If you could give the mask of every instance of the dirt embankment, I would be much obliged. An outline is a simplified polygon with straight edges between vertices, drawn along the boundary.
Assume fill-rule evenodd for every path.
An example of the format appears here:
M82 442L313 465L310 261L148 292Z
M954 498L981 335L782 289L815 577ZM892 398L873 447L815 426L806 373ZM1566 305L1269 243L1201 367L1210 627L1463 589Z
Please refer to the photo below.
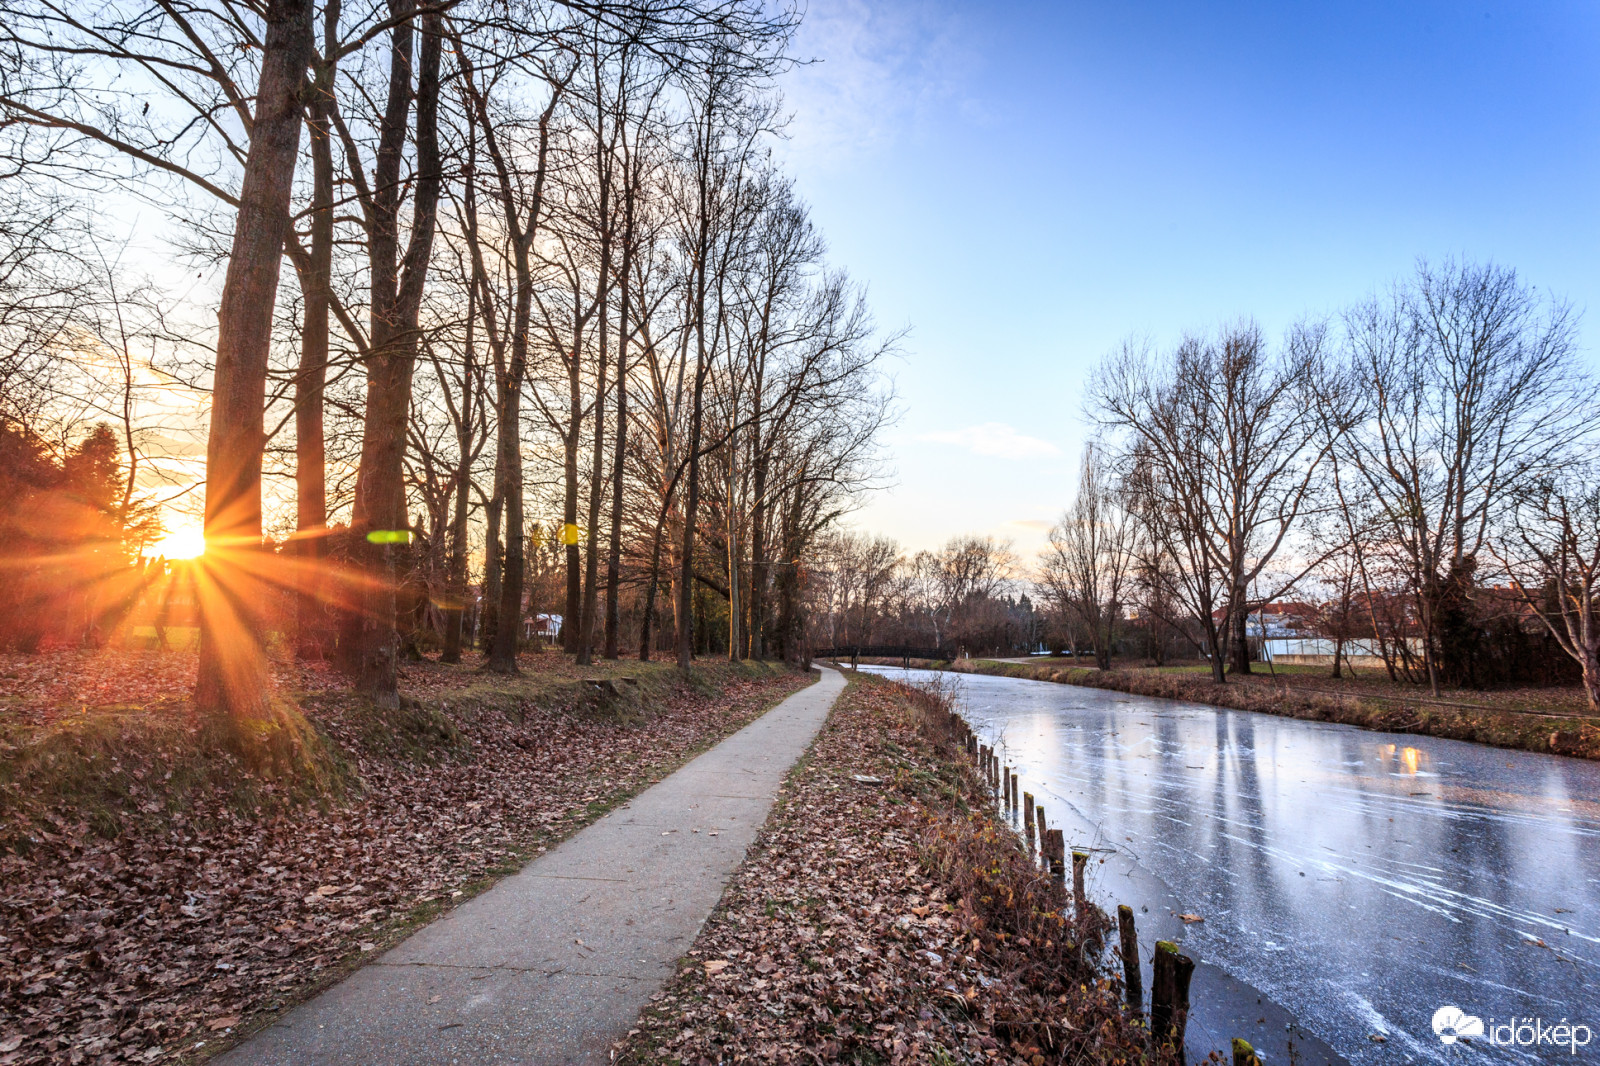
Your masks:
M947 661L912 660L916 668L1019 678L1110 690L1317 721L1335 722L1375 730L1435 736L1540 753L1600 759L1600 718L1502 707L1474 707L1427 699L1426 695L1381 698L1370 694L1308 691L1265 679L1217 684L1206 675L1135 669L1101 670L1041 663L1013 663L982 659ZM862 660L899 667L901 660Z
M870 675L858 675L838 701L811 752L792 774L771 819L674 978L619 1047L619 1061L634 1066L728 1062L1016 1063L1172 1062L1170 1050L1152 1056L1145 1048L1146 1032L1121 1006L1118 982L1082 963L1070 901L1022 849L1014 832L994 819L992 798L958 745L956 724L939 699Z
M160 703L57 713L50 708L16 707L0 733L0 1064L148 1062L204 1059L442 911L469 897L741 726L811 678L776 668L707 663L686 679L668 664L607 664L582 671L554 653L524 658L524 676L510 680L431 663L407 665L400 713L376 712L343 694L332 679L306 676L294 697L323 744L327 776L319 792L300 783L255 779L226 752L209 747L176 693ZM597 692L581 678L615 677L616 694ZM91 664L95 678L119 672L101 656ZM161 658L156 675L184 673ZM132 658L120 668L141 677Z

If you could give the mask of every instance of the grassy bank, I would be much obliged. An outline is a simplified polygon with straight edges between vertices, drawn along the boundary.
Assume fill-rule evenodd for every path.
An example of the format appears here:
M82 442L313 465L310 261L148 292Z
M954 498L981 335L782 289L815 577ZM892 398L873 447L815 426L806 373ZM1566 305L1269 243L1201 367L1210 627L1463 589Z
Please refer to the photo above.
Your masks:
M197 1060L208 1057L447 908L454 906L740 727L810 678L772 666L707 663L686 678L668 664L618 663L583 669L552 653L524 658L524 675L509 679L429 662L407 665L401 712L379 712L349 697L325 671L282 668L283 697L299 705L324 751L317 783L255 779L223 749L210 745L178 696L140 689L137 661L86 660L90 678L126 672L140 703L112 698L80 709L35 703L0 710L0 1064ZM608 677L634 677L606 695L583 682ZM183 673L165 656L158 677ZM71 659L53 664L58 672L81 668Z
M1430 701L1424 692L1406 696L1382 695L1357 690L1344 692L1311 691L1279 678L1255 677L1216 684L1208 675L1186 670L1114 669L1109 671L1044 663L1014 663L980 659L948 661L913 660L918 668L1011 677L1096 688L1310 720L1341 723L1367 729L1443 737L1514 749L1600 760L1600 718L1502 705L1481 707ZM901 665L899 660L883 660L883 665Z
M954 723L937 698L869 675L858 675L840 698L808 756L793 771L768 824L675 976L618 1048L619 1062L635 1064L759 1061L882 1063L1058 1063L1150 1061L1141 1026L1121 1009L1117 983L1082 963L1068 899L993 816L989 793L958 748Z

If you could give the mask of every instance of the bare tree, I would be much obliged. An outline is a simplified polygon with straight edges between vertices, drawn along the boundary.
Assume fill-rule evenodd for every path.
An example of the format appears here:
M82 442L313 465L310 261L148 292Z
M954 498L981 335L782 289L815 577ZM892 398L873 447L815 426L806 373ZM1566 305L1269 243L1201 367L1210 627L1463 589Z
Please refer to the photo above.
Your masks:
M1215 341L1188 338L1168 357L1158 359L1146 348L1129 344L1100 367L1091 386L1091 408L1102 426L1121 434L1124 460L1140 469L1134 479L1145 497L1142 516L1147 526L1184 565L1194 610L1210 613L1218 591L1227 623L1225 639L1206 618L1200 621L1211 632L1214 678L1222 681L1223 638L1234 672L1250 673L1247 618L1254 605L1280 597L1317 563L1314 556L1251 598L1300 517L1314 502L1316 479L1329 446L1315 417L1311 387L1320 373L1325 332L1315 325L1292 328L1280 353L1270 351L1257 326L1246 323L1223 330Z
M1079 486L1074 501L1049 533L1050 547L1041 555L1042 582L1059 609L1076 617L1090 634L1097 664L1102 671L1110 669L1110 661L1128 593L1135 557L1137 524L1095 445L1087 445L1080 466Z
M1436 695L1443 672L1456 683L1463 679L1462 610L1488 538L1514 487L1550 468L1600 417L1594 387L1578 369L1575 318L1567 304L1545 300L1508 268L1451 261L1437 267L1422 262L1412 280L1353 308L1345 317L1346 368L1336 388L1365 401L1352 430L1338 438L1345 466L1361 477L1386 525L1386 538L1403 564L1421 624L1426 675Z
M1560 471L1545 473L1512 493L1512 518L1504 535L1490 547L1513 578L1513 587L1530 614L1536 615L1564 652L1578 662L1590 710L1600 710L1600 469L1592 462L1567 464Z

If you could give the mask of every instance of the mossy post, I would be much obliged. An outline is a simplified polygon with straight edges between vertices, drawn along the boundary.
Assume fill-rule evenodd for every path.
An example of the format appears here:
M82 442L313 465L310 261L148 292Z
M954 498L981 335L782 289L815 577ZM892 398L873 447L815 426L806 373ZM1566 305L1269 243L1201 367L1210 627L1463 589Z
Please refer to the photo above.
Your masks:
M1086 921L1088 904L1085 888L1085 872L1089 856L1087 852L1075 849L1072 853L1072 878L1075 919L1081 927Z
M1142 1010L1142 977L1134 915L1129 905L1118 905L1119 935L1125 982L1125 998L1129 1007L1136 1011Z
M1052 829L1047 831L1048 853L1048 861L1051 874L1058 884L1065 885L1065 849L1063 831L1059 829Z
M1233 1066L1261 1066L1260 1060L1250 1043L1240 1038L1233 1038L1232 1043Z
M1010 776L1011 805L1014 810L1020 805L1019 776L1017 773L1013 772Z
M1035 811L1039 853L1041 861L1048 868L1047 841L1047 829L1044 812L1042 805L1036 805Z
M1024 792L1022 802L1024 834L1030 853L1034 848L1034 826L1035 822L1034 809L1034 799L1031 793Z
M1155 950L1151 1014L1151 1033L1157 1045L1168 1044L1182 1053L1189 1003L1189 987L1194 967L1193 960L1179 952L1176 943L1169 941L1158 941Z
M1009 766L1004 766L1002 769L1002 789L1004 806L1008 811L1012 805L1011 785L1012 777Z

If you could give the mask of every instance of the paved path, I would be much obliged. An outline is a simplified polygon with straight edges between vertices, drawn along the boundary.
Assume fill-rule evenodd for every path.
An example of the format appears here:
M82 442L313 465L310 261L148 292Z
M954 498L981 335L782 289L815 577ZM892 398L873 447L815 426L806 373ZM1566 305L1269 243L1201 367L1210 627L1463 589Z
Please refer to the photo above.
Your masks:
M794 694L753 723L485 893L441 918L218 1060L223 1066L308 1066L312 1064L556 1064L609 1062L608 1046L627 1030L691 944L766 818L785 775L814 737L845 681L839 673L824 668L821 681Z

